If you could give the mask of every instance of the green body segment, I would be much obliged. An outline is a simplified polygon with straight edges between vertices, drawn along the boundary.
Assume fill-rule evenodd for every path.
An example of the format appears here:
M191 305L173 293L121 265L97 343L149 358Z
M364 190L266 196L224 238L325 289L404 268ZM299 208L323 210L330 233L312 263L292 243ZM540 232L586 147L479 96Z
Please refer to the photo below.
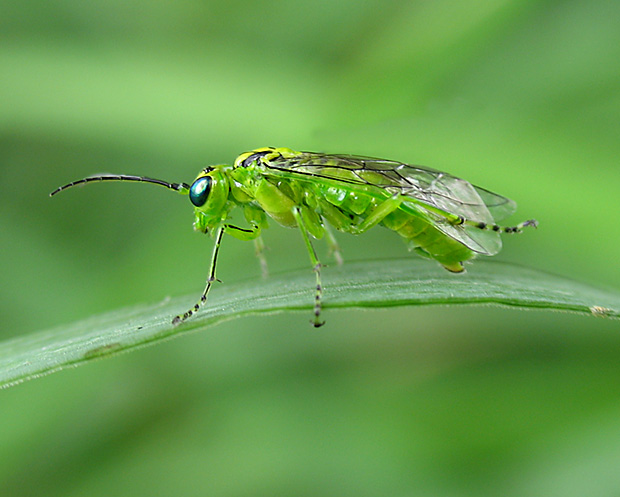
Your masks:
M437 261L450 271L455 272L463 271L462 263L474 257L475 253L464 245L446 236L434 227L431 222L415 216L400 209L390 214L383 220L382 225L396 232L407 240L409 249L414 249L420 254L431 258Z
M320 320L322 302L321 265L310 238L325 238L337 261L341 262L338 246L329 226L341 232L359 235L378 225L398 233L411 249L424 256L433 259L451 272L463 272L463 263L477 254L494 255L501 249L500 232L516 233L526 226L537 226L536 221L530 220L513 227L500 227L495 223L515 212L516 204L510 200L443 172L424 167L376 158L294 151L287 148L266 147L241 154L232 165L218 165L205 168L192 184L174 183L142 176L120 175L93 176L67 184L55 190L51 195L77 185L102 181L128 181L154 183L188 196L195 208L194 230L212 235L215 240L207 284L198 302L185 313L174 318L173 323L178 324L189 318L206 302L208 293L216 277L217 256L224 233L242 240L254 240L264 274L266 270L261 233L268 225L268 217L283 226L300 230L316 275L316 283L313 324L318 327L324 323ZM230 214L237 207L243 212L247 227L230 224Z

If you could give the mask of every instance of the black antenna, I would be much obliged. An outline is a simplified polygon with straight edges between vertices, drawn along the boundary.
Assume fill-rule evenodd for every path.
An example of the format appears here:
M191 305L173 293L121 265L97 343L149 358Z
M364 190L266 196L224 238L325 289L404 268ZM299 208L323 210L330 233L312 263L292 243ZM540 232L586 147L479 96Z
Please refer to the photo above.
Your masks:
M93 182L112 181L128 181L152 183L163 186L169 189L183 193L185 191L189 190L190 186L185 183L172 183L161 180L148 177L128 175L117 175L108 174L104 175L93 176L72 182L62 186L50 193L50 197L62 191L77 185Z

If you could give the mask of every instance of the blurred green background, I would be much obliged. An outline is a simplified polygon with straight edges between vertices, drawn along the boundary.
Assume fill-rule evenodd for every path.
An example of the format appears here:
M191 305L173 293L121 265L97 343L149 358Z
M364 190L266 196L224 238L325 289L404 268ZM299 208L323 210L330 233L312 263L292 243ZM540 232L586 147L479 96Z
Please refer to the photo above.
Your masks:
M519 201L517 221L537 217L541 228L509 239L498 258L562 274L597 285L619 287L620 199L620 1L443 1L329 0L290 2L133 0L100 2L34 1L0 3L0 153L2 277L0 307L2 340L124 306L185 294L198 295L205 280L211 244L191 230L192 210L188 200L159 188L136 184L95 185L50 199L46 195L60 184L98 172L137 174L188 182L207 164L231 162L242 151L267 145L385 157L440 168ZM306 312L241 319L201 333L33 381L0 393L0 495L417 496L547 496L620 495L620 328L618 322L562 314L475 307L326 311L327 327L311 330ZM339 236L346 260L403 257L407 252L397 236L379 228L361 237ZM274 227L265 233L271 272L310 266L299 233ZM218 273L224 284L260 277L251 244L225 239Z

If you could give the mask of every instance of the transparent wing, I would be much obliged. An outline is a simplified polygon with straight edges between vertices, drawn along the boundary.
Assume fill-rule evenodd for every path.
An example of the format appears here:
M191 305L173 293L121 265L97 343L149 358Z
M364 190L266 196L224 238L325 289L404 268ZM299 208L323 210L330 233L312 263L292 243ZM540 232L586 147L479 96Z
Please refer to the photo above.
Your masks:
M428 211L418 204L413 204L414 210L421 212L428 218L433 221L433 226L446 235L460 242L473 251L485 255L495 255L502 249L502 242L499 233L491 230L483 230L467 225L455 225L448 222L446 218L433 211ZM405 210L407 210L406 203Z
M496 222L504 219L510 216L516 211L517 207L516 203L512 200L479 187L472 185L486 206Z
M475 252L490 255L497 253L501 248L501 239L497 232L478 229L467 225L455 225L448 222L445 216L431 210L433 208L448 214L457 215L471 221L492 224L515 212L516 205L513 201L473 185L466 181L446 173L425 167L406 164L395 161L366 157L304 152L290 156L282 156L262 162L269 170L296 175L303 175L306 180L320 179L333 180L352 185L358 185L377 190L377 194L398 194L409 198L417 211L423 211L433 221L435 226L446 235L459 241Z

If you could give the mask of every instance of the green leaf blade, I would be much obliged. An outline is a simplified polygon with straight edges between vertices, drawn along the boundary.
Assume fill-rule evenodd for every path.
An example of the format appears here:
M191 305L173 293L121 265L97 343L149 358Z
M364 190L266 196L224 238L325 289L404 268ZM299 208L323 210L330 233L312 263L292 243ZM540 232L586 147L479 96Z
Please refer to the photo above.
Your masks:
M194 331L206 329L220 322L254 314L311 309L313 304L313 273L308 269L279 274L265 280L257 279L233 285L217 285L213 290L205 307L189 321L177 327L171 324L172 317L192 306L194 299L186 297L166 300L160 304L119 310L69 325L27 335L0 343L0 387L6 387L46 374ZM329 308L370 308L425 305L468 305L491 304L528 309L550 309L603 317L620 318L620 292L612 289L601 289L542 271L492 260L480 260L469 266L465 274L452 274L425 260L408 258L396 260L346 263L343 267L330 267L323 270L325 316L329 323ZM300 327L308 321L300 316Z

